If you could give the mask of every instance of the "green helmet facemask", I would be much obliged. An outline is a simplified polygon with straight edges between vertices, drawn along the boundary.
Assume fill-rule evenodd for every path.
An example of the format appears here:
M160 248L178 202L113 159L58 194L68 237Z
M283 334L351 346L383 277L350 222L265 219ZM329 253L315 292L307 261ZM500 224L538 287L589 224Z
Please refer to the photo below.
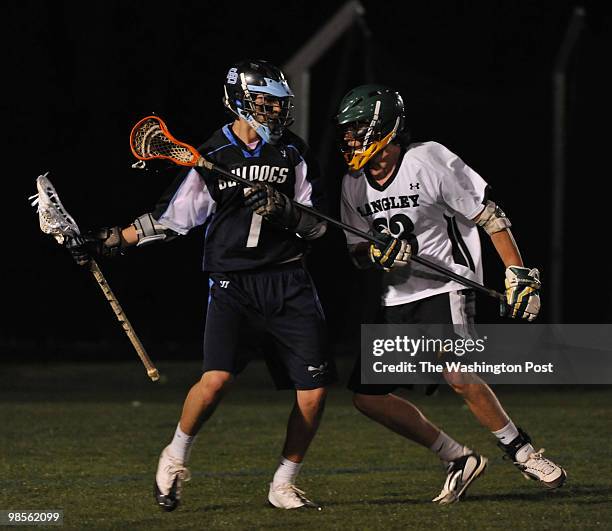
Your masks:
M341 148L349 169L355 171L360 169L377 153L390 143L397 134L402 130L404 123L404 107L402 99L399 93L390 88L380 85L371 84L357 87L353 89L342 99L338 113L334 119L336 125L339 129Z

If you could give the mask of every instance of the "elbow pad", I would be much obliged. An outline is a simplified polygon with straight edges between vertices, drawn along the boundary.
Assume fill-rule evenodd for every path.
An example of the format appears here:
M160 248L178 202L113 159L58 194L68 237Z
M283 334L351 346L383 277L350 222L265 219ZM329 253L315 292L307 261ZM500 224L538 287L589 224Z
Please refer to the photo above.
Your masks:
M482 227L490 235L496 233L511 227L511 223L504 212L492 201L488 200L485 205L484 209L476 222L477 225Z
M145 213L136 219L132 224L136 231L138 238L137 246L146 245L161 240L169 241L177 236L177 233L166 227L153 218L150 213Z

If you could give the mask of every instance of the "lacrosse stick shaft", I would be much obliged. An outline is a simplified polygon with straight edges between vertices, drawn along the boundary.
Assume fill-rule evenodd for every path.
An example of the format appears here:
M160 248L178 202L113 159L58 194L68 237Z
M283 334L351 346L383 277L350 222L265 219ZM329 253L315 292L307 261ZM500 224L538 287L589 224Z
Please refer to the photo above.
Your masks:
M505 296L501 293L480 284L470 279L464 277L446 268L417 255L413 255L410 259L415 262L431 269L465 286L479 291L489 296L500 300L505 301ZM293 205L298 208L328 222L343 230L358 236L368 241L383 246L387 244L371 234L367 233L309 207L292 200ZM228 170L213 163L201 157L198 161L196 168L202 167L220 174L223 176L250 187L254 186L253 182L232 173Z
M114 294L95 260L92 259L90 263L90 270L111 306L117 318L137 353L145 367L148 375L152 381L157 381L160 375L150 359L137 335Z

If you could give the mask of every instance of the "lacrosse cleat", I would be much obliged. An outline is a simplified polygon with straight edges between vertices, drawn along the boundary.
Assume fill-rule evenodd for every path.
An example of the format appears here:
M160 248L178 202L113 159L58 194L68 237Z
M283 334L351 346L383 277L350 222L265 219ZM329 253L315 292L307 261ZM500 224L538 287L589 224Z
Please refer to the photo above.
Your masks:
M565 470L557 465L549 459L543 457L544 449L540 449L537 453L531 444L531 440L528 434L518 427L519 436L513 441L506 446L500 442L498 444L506 453L508 458L512 460L517 468L520 470L525 478L538 481L550 489L561 487L567 478L567 474Z
M450 504L460 500L461 496L463 496L472 482L485 472L488 460L484 457L474 452L471 453L449 463L447 469L447 478L439 495L431 501L443 505Z
M268 500L271 506L283 509L301 509L306 508L311 509L322 510L321 506L313 502L305 497L305 492L300 490L292 484L285 484L274 486L271 482L268 496Z
M154 490L156 502L161 509L168 512L172 511L177 508L180 502L183 482L189 481L190 477L189 470L179 461L169 454L167 446L161 453L158 465L155 482Z

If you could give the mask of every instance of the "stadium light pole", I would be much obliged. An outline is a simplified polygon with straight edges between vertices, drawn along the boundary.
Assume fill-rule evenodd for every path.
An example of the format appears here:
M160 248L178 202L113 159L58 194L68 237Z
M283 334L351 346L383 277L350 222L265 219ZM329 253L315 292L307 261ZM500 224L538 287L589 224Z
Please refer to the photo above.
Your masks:
M299 136L308 141L309 125L310 69L319 59L355 21L360 19L365 13L365 7L357 0L352 0L345 3L335 14L282 68L289 79L291 88L300 104L296 106L295 121L292 128Z
M580 33L584 25L585 11L583 7L577 6L574 10L556 58L552 77L553 97L553 128L552 165L553 172L552 187L552 224L550 281L551 323L561 323L563 319L563 284L564 235L564 210L566 171L567 109L566 78L567 65Z

